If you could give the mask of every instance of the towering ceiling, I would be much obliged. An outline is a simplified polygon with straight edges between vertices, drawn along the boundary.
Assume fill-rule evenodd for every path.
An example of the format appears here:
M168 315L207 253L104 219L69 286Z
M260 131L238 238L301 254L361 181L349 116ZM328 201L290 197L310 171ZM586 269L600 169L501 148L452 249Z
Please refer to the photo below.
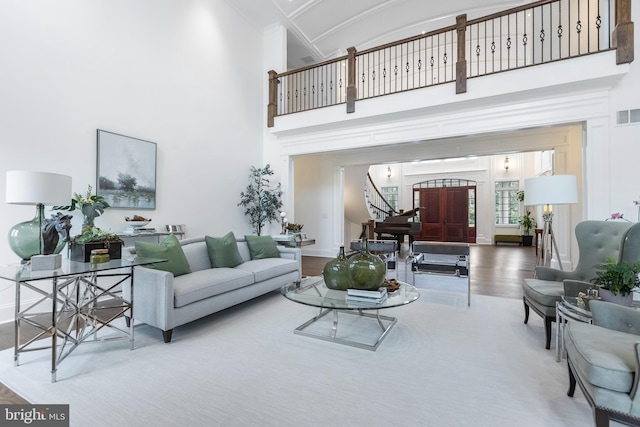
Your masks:
M352 46L362 50L455 24L455 16L465 13L471 19L533 2L529 0L467 0L445 1L406 0L225 0L235 9L258 26L266 28L276 23L282 23L288 30L288 65L290 69L297 68L345 54L347 48Z

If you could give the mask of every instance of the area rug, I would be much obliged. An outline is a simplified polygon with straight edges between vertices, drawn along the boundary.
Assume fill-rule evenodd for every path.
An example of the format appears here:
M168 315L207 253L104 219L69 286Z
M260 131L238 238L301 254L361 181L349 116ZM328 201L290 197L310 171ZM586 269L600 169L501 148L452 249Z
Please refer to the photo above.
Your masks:
M69 403L71 426L434 426L551 427L592 425L591 411L579 390L573 399L566 396L568 384L566 361L555 362L555 350L545 350L543 321L534 317L524 326L522 301L474 295L468 308L465 293L427 286L420 288L421 299L406 306L385 310L384 314L398 317L398 323L376 352L359 349L294 334L292 330L316 314L316 309L291 302L276 292L176 329L171 344L163 344L160 331L142 324L136 326L135 350L130 351L126 341L82 345L59 366L57 383L50 383L48 351L31 352L21 356L21 366L13 367L13 349L0 352L0 380L34 404ZM338 327L358 327L344 323Z

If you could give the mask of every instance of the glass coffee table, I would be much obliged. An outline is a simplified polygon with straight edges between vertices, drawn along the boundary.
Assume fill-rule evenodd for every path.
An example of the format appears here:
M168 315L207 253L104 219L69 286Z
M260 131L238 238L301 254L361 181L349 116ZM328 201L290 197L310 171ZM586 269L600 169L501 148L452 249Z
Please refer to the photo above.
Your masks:
M379 310L406 305L418 299L420 295L419 291L413 286L403 282L398 290L388 294L387 298L379 303L345 301L346 291L332 290L327 288L322 277L306 277L301 281L293 282L282 287L281 292L286 298L297 303L319 308L319 314L295 329L293 333L373 351L375 351L386 337L397 321L395 317L380 315ZM379 330L373 343L365 342L350 337L349 333L338 335L338 325L339 315L355 315L363 319L374 319L377 323ZM330 329L311 330L310 326L321 319L329 313L333 313L333 321ZM356 325L349 323L345 329L351 330Z

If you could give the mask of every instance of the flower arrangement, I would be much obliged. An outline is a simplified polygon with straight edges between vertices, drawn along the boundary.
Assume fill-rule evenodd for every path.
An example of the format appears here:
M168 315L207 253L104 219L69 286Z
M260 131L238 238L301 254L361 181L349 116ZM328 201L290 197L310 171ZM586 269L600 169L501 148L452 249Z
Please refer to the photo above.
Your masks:
M298 233L302 230L303 226L303 224L289 223L286 226L286 228L289 232Z
M102 196L92 195L92 186L88 184L88 189L85 197L75 192L70 205L64 206L54 206L53 210L61 210L72 211L79 209L83 215L83 234L85 228L93 227L95 218L103 214L105 209L111 207Z

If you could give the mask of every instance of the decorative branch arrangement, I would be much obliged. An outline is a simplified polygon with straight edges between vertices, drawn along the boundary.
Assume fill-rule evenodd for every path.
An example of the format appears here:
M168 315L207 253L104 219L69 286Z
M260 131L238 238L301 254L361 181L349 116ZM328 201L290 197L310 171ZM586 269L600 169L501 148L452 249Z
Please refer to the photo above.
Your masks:
M265 225L274 221L279 220L279 211L283 205L281 198L283 193L281 189L281 185L279 182L276 187L271 187L269 177L274 174L268 163L264 168L259 168L251 167L251 172L249 176L250 183L245 190L240 194L241 200L237 205L245 208L245 215L249 218L249 222L256 234L260 236Z

